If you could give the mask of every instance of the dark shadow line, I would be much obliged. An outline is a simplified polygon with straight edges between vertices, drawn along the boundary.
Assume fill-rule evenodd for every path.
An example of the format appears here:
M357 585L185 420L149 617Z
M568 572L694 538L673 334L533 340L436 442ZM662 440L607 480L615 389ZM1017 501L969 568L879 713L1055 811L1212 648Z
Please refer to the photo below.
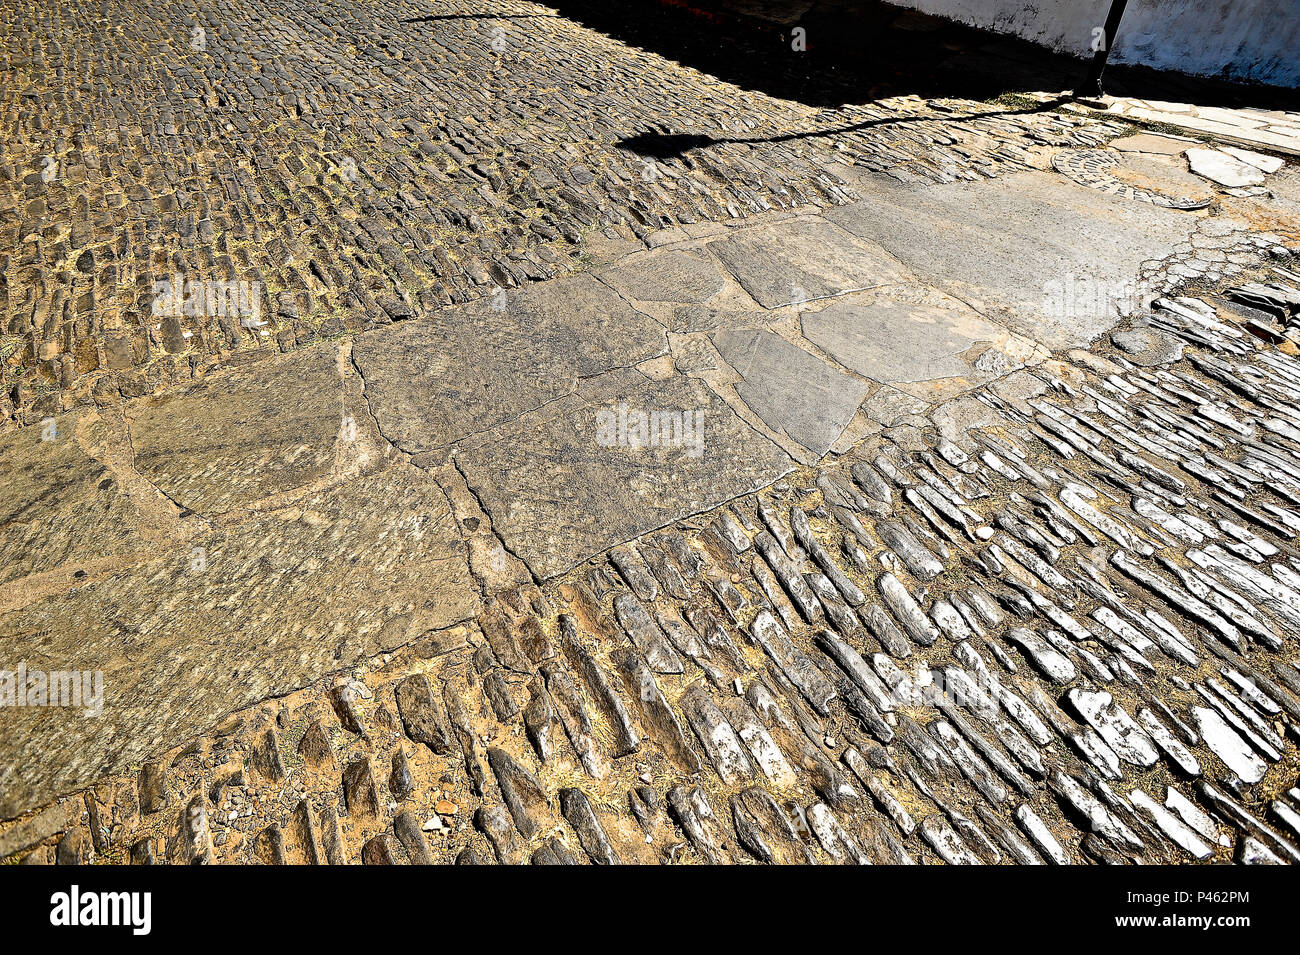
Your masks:
M615 147L641 155L650 155L659 158L670 158L679 156L689 150L727 144L754 144L777 143L853 132L876 127L937 120L958 123L984 118L1031 114L1047 111L1072 100L1072 96L1062 95L1033 107L992 111L956 117L934 116L915 116L867 120L843 127L755 138L714 137L698 134L667 134L644 132L625 137L616 142Z

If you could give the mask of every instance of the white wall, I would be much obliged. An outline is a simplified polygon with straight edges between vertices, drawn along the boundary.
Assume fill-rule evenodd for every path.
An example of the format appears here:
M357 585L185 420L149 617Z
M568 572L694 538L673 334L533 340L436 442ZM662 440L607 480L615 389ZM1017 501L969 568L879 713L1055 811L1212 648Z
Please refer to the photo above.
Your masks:
M1300 87L1300 0L1129 0L1110 62L1138 64L1196 74L1262 82L1285 87ZM1057 50L1091 57L1092 29L1103 25L1111 0L888 0L892 3L1003 33L1011 33Z

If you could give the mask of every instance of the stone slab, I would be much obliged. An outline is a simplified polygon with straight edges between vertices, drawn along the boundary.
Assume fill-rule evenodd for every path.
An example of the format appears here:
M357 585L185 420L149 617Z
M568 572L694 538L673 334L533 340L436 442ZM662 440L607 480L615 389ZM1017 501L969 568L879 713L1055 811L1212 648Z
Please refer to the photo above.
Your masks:
M72 413L0 437L0 557L0 585L61 566L129 553L138 548L135 506L122 493L110 471L83 451L75 435L79 415Z
M131 435L136 469L178 504L208 517L311 483L328 475L334 466L345 416L338 346L326 343L223 373L190 388L131 407Z
M826 211L825 217L886 248L926 281L972 306L986 318L1054 349L1086 344L1118 322L1119 314L1102 296L1085 297L1063 317L1051 308L1052 283L1095 281L1112 288L1137 279L1141 262L1166 257L1195 228L1196 219L1186 213L1118 199L1042 172L1032 171L976 182L929 186L902 184L886 177L872 176L860 189L867 197L856 203Z
M578 380L665 354L668 344L664 328L589 275L579 275L504 294L504 301L479 303L441 311L431 318L376 330L357 337L352 356L365 381L366 397L383 435L403 450L413 453L444 447L475 433L485 431L575 390Z
M1187 151L1187 157L1191 171L1224 187L1235 188L1264 185L1266 177L1262 170L1217 149L1194 148Z
M6 712L0 743L0 818L8 818L106 774L120 772L209 728L229 712L293 690L324 675L472 616L478 608L477 593L446 497L435 482L416 469L403 465L306 498L298 506L257 516L237 526L205 535L130 569L0 617L0 638L7 670L24 661L29 669L103 672L103 712L98 718L70 708L18 706Z
M1137 189L1148 190L1167 197L1187 199L1197 203L1213 201L1214 195L1213 187L1204 180L1188 170L1182 157L1142 153L1130 153L1121 156L1119 163L1107 171L1112 178Z
M981 319L978 314L955 300L926 300L926 296L897 297L882 293L867 292L837 300L819 312L805 312L800 319L804 336L845 367L883 384L905 384L957 377L985 380L1025 360L1033 347L1009 334L1006 329ZM987 358L976 366L981 350L977 344L996 348L1003 357L998 363Z
M1182 340L1172 335L1152 328L1139 327L1111 333L1111 341L1123 352L1128 360L1143 367L1153 367L1176 361L1182 357L1185 345Z
M608 548L769 484L793 469L793 461L770 440L756 432L702 382L678 376L655 382L632 370L619 370L584 383L582 391L483 435L457 454L457 462L510 551L524 560L539 578L550 578ZM697 412L701 438L698 453L686 442L661 441L650 447L635 447L635 414ZM626 422L619 434L619 404L625 406Z
M748 406L773 430L784 434L819 456L826 453L849 424L869 391L869 385L846 374L773 333L765 330L726 330L714 334L713 340L721 355L744 380L736 385L736 390Z
M1276 173L1286 163L1279 157L1270 156L1231 146L1221 146L1221 151L1246 164L1254 167L1268 174Z
M599 278L626 297L644 302L664 302L686 304L704 303L722 291L725 286L724 277L714 262L705 256L672 250L633 254L615 266L600 273Z
M773 308L835 296L862 289L908 281L911 277L878 246L863 241L826 221L800 219L744 231L731 237L710 242L708 247L743 288L764 307Z

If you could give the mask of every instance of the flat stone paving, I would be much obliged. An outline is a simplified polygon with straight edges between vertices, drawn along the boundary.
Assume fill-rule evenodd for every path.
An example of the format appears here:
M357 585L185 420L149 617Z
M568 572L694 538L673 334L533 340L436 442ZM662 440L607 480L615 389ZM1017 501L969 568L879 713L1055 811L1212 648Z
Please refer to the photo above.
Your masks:
M495 304L489 301L443 310L428 318L361 334L353 346L353 358L364 379L367 401L383 434L401 449L412 453L446 447L476 433L485 431L574 391L579 380L657 357L667 351L665 328L588 275L579 275L528 288Z
M927 294L917 295L911 287L891 294L889 290L840 298L819 311L804 313L801 320L802 335L842 365L869 379L887 384L902 385L958 378L969 381L982 377L999 377L1033 355L1034 343L986 320L959 300Z
M319 480L331 473L337 457L336 447L345 428L345 404L338 345L328 342L287 357L278 357L248 369L239 369L130 409L130 430L135 469L179 506L209 517Z
M847 375L771 332L760 330L723 330L713 335L713 341L722 356L743 379L735 388L744 401L775 431L781 432L819 456L825 453L844 431L870 390L866 384Z
M702 382L678 376L666 381L649 380L635 371L613 372L585 383L579 393L478 436L455 460L477 494L510 552L524 560L539 578L550 579L609 548L774 482L793 468L793 461L769 439L753 430Z
M123 571L99 578L0 617L0 642L32 670L102 670L106 696L104 717L90 719L77 710L26 707L6 708L6 730L0 766L0 816L10 816L102 774L137 764L161 747L209 729L229 712L295 689L310 680L474 616L479 599L447 498L432 478L407 465L302 498L297 504L174 546Z
M22 707L0 739L0 820L61 800L65 810L0 827L0 846L30 859L325 860L665 861L1150 861L1299 859L1284 790L1294 785L1297 480L1294 340L1259 317L1179 295L1290 261L1291 206L1213 186L1214 212L1159 208L1122 189L1028 168L1096 148L1120 130L1091 119L913 99L845 106L829 135L797 138L828 119L806 104L736 87L527 3L495 22L386 3L371 17L321 4L237 4L201 23L150 8L95 44L54 46L19 19L0 55L20 81L0 95L0 119L31 160L2 166L0 232L19 252L5 258L0 644L30 668L102 670L105 714ZM175 275L266 283L263 324L228 315L153 316L152 282ZM35 96L54 62L95 85L133 42L136 77L102 114L80 114L90 96ZM988 707L915 697L921 657L961 680L1000 674ZM630 154L620 138L691 125L699 136L685 153ZM41 6L34 21L95 30L87 14ZM1086 294L1089 282L1151 293L1121 306ZM1151 807L1148 791L1196 833L1192 838ZM47 146L48 128L81 131ZM1205 826L1189 798L1221 820ZM553 89L539 110L524 94Z
M332 640L276 642L247 656L249 693L274 682L283 653L326 654L354 634L392 652L231 716L219 728L0 830L0 847L31 862L592 863L1069 864L1300 863L1296 757L1300 704L1295 530L1300 529L1300 363L1201 298L1182 297L1150 318L1187 350L1145 370L1106 344L984 387L949 404L980 403L990 416L949 443L916 425L894 428L820 465L608 552L541 588L528 583L494 592L472 624L412 637L426 621L365 631L371 599L347 588L382 583L401 609L432 608L412 535L438 532L447 513L430 507L431 523L393 533L392 512L427 497L407 464L305 503L294 532L339 540L338 525L379 519L399 553L363 548L378 574L338 577L332 599L352 609ZM18 725L19 742L56 755L5 779L9 813L102 763L70 765L49 739L88 739L82 754L120 745L109 723L60 710L27 711ZM112 679L154 680L136 688L149 701L196 693L201 716L223 682L211 669L219 643L237 640L210 611L212 647L192 635L170 670L125 669L153 632L115 636L124 660ZM143 607L155 607L161 582L187 573L176 558L170 573L150 565ZM4 618L35 627L78 598L73 596ZM542 429L538 445L584 421L588 405ZM298 541L310 561L323 553L320 539ZM464 526L468 510L453 488L451 510ZM107 625L85 621L86 633L108 635Z
M1100 194L1043 172L1027 172L989 183L941 185L933 188L897 184L882 176L862 202L827 212L827 218L856 235L880 245L928 283L970 304L984 315L1025 336L1055 348L1085 344L1115 323L1120 313L1102 296L1080 296L1067 315L1055 315L1044 306L1048 284L1068 280L1104 284L1136 280L1145 262L1168 259L1190 231L1186 213L1133 202L1105 201Z

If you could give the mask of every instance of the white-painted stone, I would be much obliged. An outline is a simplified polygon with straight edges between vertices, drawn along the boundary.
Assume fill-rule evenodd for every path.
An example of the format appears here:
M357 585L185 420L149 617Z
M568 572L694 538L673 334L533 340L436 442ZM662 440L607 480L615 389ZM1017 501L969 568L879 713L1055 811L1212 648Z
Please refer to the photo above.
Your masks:
M1251 784L1260 781L1268 766L1215 710L1205 707L1192 707L1192 714L1205 744L1245 783Z

